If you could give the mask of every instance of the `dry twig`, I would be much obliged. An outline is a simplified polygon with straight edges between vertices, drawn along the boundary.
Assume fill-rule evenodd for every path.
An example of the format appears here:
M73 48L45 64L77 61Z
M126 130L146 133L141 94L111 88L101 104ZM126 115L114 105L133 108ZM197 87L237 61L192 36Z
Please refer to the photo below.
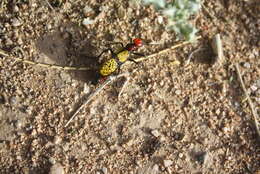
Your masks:
M49 7L50 7L53 12L54 10L54 9L51 4L50 4L48 0L45 0L45 1Z
M173 46L169 48L163 50L156 53L152 54L151 55L142 57L135 59L135 61L140 62L148 59L153 58L159 55L164 54L170 51L170 50L174 50L175 49L191 43L192 42L186 41L185 41L181 43ZM201 38L200 36L195 39L197 40L201 39Z
M238 63L236 63L235 66L239 79L240 82L243 90L246 96L246 98L248 102L252 113L254 118L256 129L259 137L258 137L260 140L260 132L258 120L258 116L255 109L253 102L251 100L249 95L247 91L241 75L240 70Z
M28 64L34 65L42 67L55 69L66 70L73 70L84 71L92 69L89 67L80 67L74 66L76 67L70 66L63 66L51 64L43 63L36 62L25 59L12 56L9 55L2 50L0 50L0 55L3 55L4 56L15 60L21 62Z
M106 86L110 83L119 78L123 76L127 76L130 74L128 73L122 73L124 74L120 74L115 76L113 75L109 76L107 80L103 83L102 83L100 87L99 87L87 97L86 101L79 107L70 119L65 125L66 128L69 124L77 115L83 108L84 107L90 102L93 98L94 97Z
M4 51L0 49L0 55L2 55L15 60L18 61L28 64L44 67L48 68L64 70L77 71L83 71L90 70L90 67L79 67L63 66L51 64L41 63L32 61L22 58L15 57L8 54ZM139 62L152 58L156 57L156 56L164 54L170 51L188 44L190 44L190 42L189 41L185 41L181 43L173 46L169 48L163 50L153 54L146 56L135 59L135 61ZM197 40L201 39L200 35L196 40Z
M195 54L199 52L199 51L206 50L206 48L205 48L202 47L198 48L191 52L191 53L188 58L186 63L184 64L187 65L188 65L193 57L194 55Z

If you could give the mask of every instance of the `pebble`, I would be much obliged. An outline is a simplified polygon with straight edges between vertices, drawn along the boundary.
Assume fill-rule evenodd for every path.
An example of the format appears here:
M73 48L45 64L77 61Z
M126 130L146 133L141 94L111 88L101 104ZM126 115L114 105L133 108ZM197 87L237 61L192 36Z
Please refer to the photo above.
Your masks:
M148 107L148 109L150 112L153 108L154 107L150 104Z
M87 84L86 82L84 85L84 91L83 89L84 94L86 94L90 93L90 88Z
M181 90L176 90L175 93L176 95L180 95L181 94Z
M120 6L118 9L118 16L120 19L124 19L126 15L126 12L124 7Z
M95 21L89 18L84 18L82 22L82 25L86 27L89 25L93 24Z
M256 82L256 87L259 88L260 88L260 80L259 78Z
M164 160L163 163L165 167L168 167L172 165L173 163L173 161L171 160Z
M9 38L8 37L5 41L5 43L8 47L9 46L13 44L13 41Z
M17 120L15 123L15 127L18 129L21 129L22 125L22 121L21 120Z
M22 159L22 156L20 155L19 155L15 158L19 161L23 160Z
M21 21L16 18L13 18L12 21L12 26L17 27L21 25L22 24Z
M11 105L15 105L19 102L17 102L17 97L13 96L10 98L10 103Z
M163 79L160 83L160 86L163 87L164 85L164 81Z
M159 171L159 167L156 163L153 167L153 171L158 172Z
M102 170L103 174L107 174L108 173L108 169L106 167L102 167Z
M246 62L243 64L244 67L250 69L251 66L250 63Z
M94 12L92 8L88 6L85 6L84 10L83 8L83 12L85 16L85 17L90 16L92 12L93 13Z
M19 7L16 5L13 6L13 11L15 12L19 12Z
M55 136L53 141L55 145L56 144L60 144L62 142L62 138L59 136Z
M252 85L250 88L252 92L253 90L253 92L257 90L259 88L255 85Z
M53 165L50 170L50 174L65 174L64 170L62 165L58 163L57 163Z
M182 158L184 155L181 153L179 153L179 158Z
M152 130L151 132L153 136L158 137L160 136L160 132L159 131L155 129L156 130Z
M56 161L54 157L50 157L49 160L49 161L52 165L56 164Z
M158 24L162 24L163 22L163 17L162 16L158 16L157 18Z

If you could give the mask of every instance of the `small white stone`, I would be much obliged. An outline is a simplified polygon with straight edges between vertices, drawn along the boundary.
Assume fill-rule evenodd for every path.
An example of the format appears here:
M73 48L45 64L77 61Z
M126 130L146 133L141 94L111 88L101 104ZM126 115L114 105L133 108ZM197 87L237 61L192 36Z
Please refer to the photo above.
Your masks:
M83 89L84 94L88 94L90 92L90 88L85 82L84 87L84 91Z
M258 79L255 84L256 84L257 88L260 88L260 79Z
M160 136L160 132L159 131L155 129L156 130L152 130L151 132L153 136L158 137Z
M61 164L57 163L53 165L50 170L50 174L65 174L64 171L63 166Z
M244 67L249 69L251 67L250 63L246 62L243 64Z
M60 144L62 140L62 138L58 136L55 136L54 138L54 142L53 140L54 144Z
M256 85L253 85L250 87L253 92L257 90L258 89Z
M219 115L220 114L220 110L219 107L216 111L216 114Z
M19 154L16 158L18 160L22 160L22 158Z
M164 84L164 80L163 79L160 83L161 88Z
M85 8L83 10L84 15L86 16L90 13L94 11L93 10L91 7L87 6L85 6Z
M18 27L19 26L22 24L17 18L13 18L12 20L12 24L14 27Z
M159 170L159 166L156 164L155 164L152 169L154 169L152 170L158 172Z
M181 90L176 90L175 93L176 95L180 95L181 94Z
M16 4L14 7L13 5L13 11L15 12L19 12L19 8Z
M22 127L22 121L21 120L17 120L15 124L15 127L19 129Z
M173 163L173 161L171 160L164 160L163 162L165 167L168 167L172 165Z
M163 22L163 17L162 16L158 16L157 20L159 24L162 24Z
M102 170L103 174L107 174L108 173L108 169L105 167L103 167Z
M51 157L50 156L49 161L50 163L54 165L56 162L55 158Z
M184 155L181 153L179 153L179 158L182 158Z
M89 18L84 18L82 22L83 25L86 26L87 26L92 24L96 21Z
M151 104L148 106L148 110L151 111L153 107Z

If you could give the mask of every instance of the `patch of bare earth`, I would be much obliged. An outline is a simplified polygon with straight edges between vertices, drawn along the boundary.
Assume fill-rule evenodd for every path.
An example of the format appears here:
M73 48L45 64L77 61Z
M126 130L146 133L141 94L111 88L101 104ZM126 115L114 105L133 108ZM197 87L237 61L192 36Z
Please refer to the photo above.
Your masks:
M10 58L14 56L38 62L61 65L94 67L100 62L95 57L112 42L119 41L127 44L132 38L139 37L148 43L154 42L161 43L157 45L146 45L138 51L149 55L174 45L176 37L173 33L165 30L165 20L150 7L139 6L129 1L75 1L71 0L63 1L59 4L49 0L51 7L45 1L33 0L29 1L3 0L0 3L0 48L13 56L0 56L0 173L87 173L103 174L112 173L154 174L161 173L228 173L232 174L259 173L260 167L259 143L252 115L236 74L234 63L240 63L243 79L259 115L260 95L260 63L259 59L260 33L260 5L258 1L231 0L227 1L205 1L204 5L213 16L212 18L204 9L192 21L200 30L201 39L197 42L140 63L140 65L128 64L122 67L122 72L130 72L130 80L119 99L118 94L123 83L123 78L106 87L89 105L84 108L67 128L63 128L75 110L83 102L85 94L91 93L95 87L96 72L92 70L86 71L64 71L25 64ZM208 63L213 58L213 54L206 54L209 49L209 39L220 32L224 47L225 61L222 66L217 68ZM189 64L185 65L190 53L199 48L207 48L193 56ZM178 66L173 66L176 60L182 63ZM82 25L84 19L90 23Z

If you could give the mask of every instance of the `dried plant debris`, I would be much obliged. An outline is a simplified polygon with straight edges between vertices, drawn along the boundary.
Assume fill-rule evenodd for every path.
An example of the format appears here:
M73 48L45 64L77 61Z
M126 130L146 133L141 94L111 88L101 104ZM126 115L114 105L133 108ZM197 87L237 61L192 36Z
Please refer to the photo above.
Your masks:
M219 66L223 65L224 61L223 45L222 42L220 34L216 34L213 38L211 42L211 44L213 51L216 56L215 57L214 64L217 64Z

